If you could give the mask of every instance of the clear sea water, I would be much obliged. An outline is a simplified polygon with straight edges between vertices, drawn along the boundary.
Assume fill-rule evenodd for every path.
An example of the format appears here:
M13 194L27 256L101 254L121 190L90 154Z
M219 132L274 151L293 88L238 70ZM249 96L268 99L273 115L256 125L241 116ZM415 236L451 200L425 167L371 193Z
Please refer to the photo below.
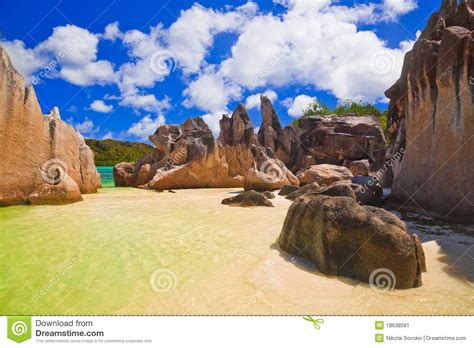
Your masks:
M113 167L111 166L97 166L97 169L101 176L101 179L103 188L111 187L115 187L113 176Z

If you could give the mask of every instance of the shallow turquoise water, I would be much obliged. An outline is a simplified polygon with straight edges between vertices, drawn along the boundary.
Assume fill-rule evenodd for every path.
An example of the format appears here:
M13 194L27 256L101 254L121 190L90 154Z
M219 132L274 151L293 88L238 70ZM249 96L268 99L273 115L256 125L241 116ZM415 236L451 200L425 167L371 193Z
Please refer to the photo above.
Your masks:
M101 176L101 180L103 188L110 187L115 187L113 176L113 167L111 166L97 166L97 169Z

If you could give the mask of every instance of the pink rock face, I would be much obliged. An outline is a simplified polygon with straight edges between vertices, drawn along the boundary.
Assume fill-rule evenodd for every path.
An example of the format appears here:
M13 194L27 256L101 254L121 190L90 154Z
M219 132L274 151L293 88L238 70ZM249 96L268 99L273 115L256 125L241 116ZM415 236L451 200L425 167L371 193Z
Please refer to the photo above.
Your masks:
M100 177L94 165L94 155L80 134L72 127L60 119L59 112L56 107L46 116L42 114L32 86L26 87L23 77L14 69L5 50L0 47L0 145L2 149L0 153L0 178L0 206L19 204L26 202L28 197L43 184L54 185L61 184L55 176L64 177L66 173L77 185L81 193L95 193L100 186ZM58 192L63 190L50 190L57 197ZM48 190L41 190L46 195ZM66 187L71 188L69 183Z
M393 170L393 183L392 194L395 200L404 208L447 220L465 222L474 222L474 134L474 14L472 1L464 1L458 6L456 1L444 0L440 10L432 15L426 27L412 50L406 54L401 77L386 93L390 101L388 118L393 146L390 155L403 152L403 159Z
M239 105L230 118L226 114L220 122L221 130L219 140L215 140L211 131L205 122L201 118L189 119L181 125L162 125L150 138L156 148L154 152L145 156L135 163L119 163L114 168L114 178L117 186L133 186L142 188L159 190L166 189L241 187L248 189L265 190L280 188L285 185L292 184L298 184L296 177L287 169L283 162L277 159L271 150L258 145L250 119L243 105Z

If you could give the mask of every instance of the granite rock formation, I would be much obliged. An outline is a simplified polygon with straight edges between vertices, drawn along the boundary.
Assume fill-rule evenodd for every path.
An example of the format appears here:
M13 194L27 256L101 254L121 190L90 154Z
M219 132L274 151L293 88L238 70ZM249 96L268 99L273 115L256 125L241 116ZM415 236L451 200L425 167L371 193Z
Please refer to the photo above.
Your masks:
M439 11L433 14L411 51L406 54L400 79L385 93L390 100L388 115L388 126L393 145L390 150L390 157L402 152L403 158L393 169L393 179L392 196L404 209L411 209L443 219L462 222L474 222L474 120L474 2L465 0L458 4L456 0L444 0Z
M377 171L383 164L385 159L386 149L386 142L385 137L377 119L375 116L360 116L349 114L341 116L332 115L328 116L314 116L304 117L299 120L299 126L302 130L301 141L304 151L300 168L304 168L314 164L325 164L342 165L347 161L369 160L371 171Z
M211 131L202 118L188 119L181 125L162 125L150 138L156 149L135 163L119 163L114 168L114 178L117 186L133 186L142 188L159 190L166 189L224 187L243 187L247 190L268 190L280 188L286 185L298 185L299 183L295 176L285 167L284 163L276 158L271 148L266 148L258 144L251 121L243 105L239 105L230 118L225 114L220 122L221 132L219 138L215 140Z
M61 119L57 107L47 115L42 114L33 86L26 86L23 78L14 68L5 50L0 46L0 145L2 149L0 153L0 206L14 205L23 203L44 204L60 204L74 202L80 199L80 194L96 192L101 185L99 175L94 164L94 155L81 136L76 130Z
M323 164L319 165L314 165L297 173L297 177L302 185L310 184L315 182L321 186L326 185L326 186L338 181L346 180L350 180L353 176L350 170L345 167L335 165L327 164Z
M331 197L326 195L306 194L295 201L291 206L287 214L278 242L280 247L287 253L305 258L313 262L320 271L325 274L351 277L369 283L374 286L381 283L379 277L385 277L387 289L397 288L402 289L417 287L422 285L421 273L427 268L424 262L424 253L418 238L407 233L406 225L394 215L382 209L361 206L353 198L345 197Z
M258 142L263 146L271 149L278 159L282 161L289 169L295 172L299 169L301 164L303 151L301 145L301 131L298 127L290 126L282 127L277 114L269 98L265 96L261 96L261 107L262 123L258 132Z

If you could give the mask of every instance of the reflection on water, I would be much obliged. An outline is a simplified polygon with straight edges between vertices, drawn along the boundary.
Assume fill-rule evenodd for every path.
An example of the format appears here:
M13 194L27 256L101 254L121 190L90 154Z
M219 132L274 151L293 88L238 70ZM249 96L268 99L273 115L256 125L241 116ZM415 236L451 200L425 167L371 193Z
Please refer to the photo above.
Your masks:
M474 314L474 287L467 267L472 260L466 251L472 243L471 237L438 235L424 239L428 234L420 233L427 256L428 272L423 276L424 287L380 294L373 291L365 284L343 278L324 276L302 259L285 257L274 247L290 202L280 197L273 200L275 207L242 208L225 206L219 203L234 190L221 189L187 190L160 193L129 188L108 188L95 195L85 195L85 201L65 206L17 206L0 209L0 314L296 314L307 313L338 314Z

